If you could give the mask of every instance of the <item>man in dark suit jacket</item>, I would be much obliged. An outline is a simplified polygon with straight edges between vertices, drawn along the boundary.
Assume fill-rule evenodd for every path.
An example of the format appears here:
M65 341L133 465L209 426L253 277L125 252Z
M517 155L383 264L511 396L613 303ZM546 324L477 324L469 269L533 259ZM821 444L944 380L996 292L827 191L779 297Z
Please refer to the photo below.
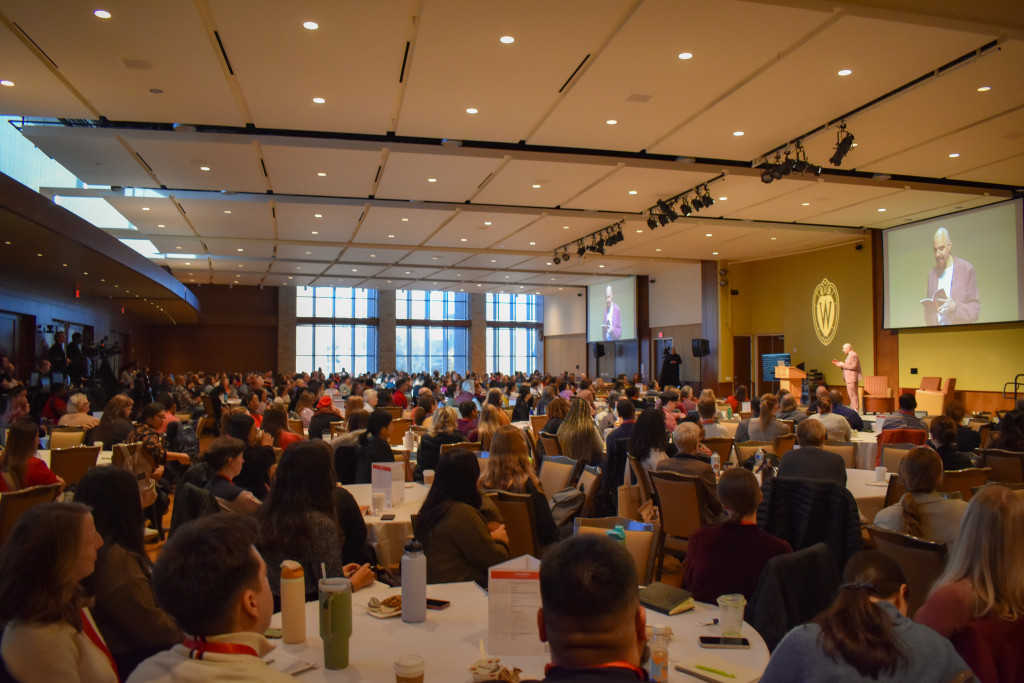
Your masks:
M611 445L618 439L628 439L632 432L635 421L635 407L632 401L628 399L620 399L616 405L616 411L621 421L620 425L612 430L608 435L606 439L606 452L610 449Z
M951 325L977 322L979 316L980 304L973 266L967 261L952 254L952 242L946 228L940 227L935 233L933 239L933 250L936 266L928 272L927 298L935 298L935 306L925 306L925 324L930 325Z
M801 422L797 428L797 438L800 447L789 451L780 461L778 476L795 478L829 480L845 486L847 481L846 464L841 455L821 449L827 433L822 421L809 419Z
M832 405L832 412L845 418L848 422L852 430L861 431L864 427L863 420L857 411L842 404L842 396L838 390L833 389L829 391L828 395Z
M717 495L717 480L710 464L710 458L698 453L700 438L700 427L692 422L686 422L678 425L673 433L673 442L678 452L673 456L659 462L656 471L671 471L686 475L696 476L705 493L705 500L701 510L701 524L713 524L718 522L723 510Z

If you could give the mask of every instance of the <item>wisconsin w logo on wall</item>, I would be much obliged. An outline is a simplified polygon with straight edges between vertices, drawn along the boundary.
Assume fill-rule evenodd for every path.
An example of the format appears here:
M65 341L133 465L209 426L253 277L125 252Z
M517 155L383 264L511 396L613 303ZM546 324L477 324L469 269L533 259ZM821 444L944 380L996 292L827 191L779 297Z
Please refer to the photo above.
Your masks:
M812 315L815 332L820 342L824 345L829 345L835 336L838 327L839 309L839 294L836 286L825 278L815 288L812 299Z

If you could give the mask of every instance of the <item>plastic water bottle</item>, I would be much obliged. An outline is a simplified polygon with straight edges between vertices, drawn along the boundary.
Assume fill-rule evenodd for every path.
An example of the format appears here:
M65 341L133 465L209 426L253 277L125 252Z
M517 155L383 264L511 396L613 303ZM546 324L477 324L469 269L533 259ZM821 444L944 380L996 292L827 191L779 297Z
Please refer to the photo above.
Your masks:
M427 562L422 545L418 540L412 539L405 545L405 552L401 560L401 585L402 607L402 621L410 623L418 623L426 620L426 600Z
M719 454L715 453L711 455L710 460L711 467L717 479L721 475L721 462Z
M606 531L606 535L612 539L624 545L626 541L626 534L622 525L615 525L615 527Z
M765 454L762 448L758 448L755 454L754 472L756 473L760 472L763 467Z
M668 648L667 627L660 625L654 625L652 636L648 642L650 654L648 665L648 673L650 681L657 683L668 683Z

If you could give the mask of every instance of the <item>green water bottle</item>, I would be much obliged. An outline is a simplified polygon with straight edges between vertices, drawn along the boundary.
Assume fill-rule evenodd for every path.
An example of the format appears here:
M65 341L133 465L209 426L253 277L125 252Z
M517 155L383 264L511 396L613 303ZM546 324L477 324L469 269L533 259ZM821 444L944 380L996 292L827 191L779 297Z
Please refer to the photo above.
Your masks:
M345 669L349 663L349 642L352 632L352 583L346 578L321 578L319 585L320 631L324 646L324 664L326 669Z

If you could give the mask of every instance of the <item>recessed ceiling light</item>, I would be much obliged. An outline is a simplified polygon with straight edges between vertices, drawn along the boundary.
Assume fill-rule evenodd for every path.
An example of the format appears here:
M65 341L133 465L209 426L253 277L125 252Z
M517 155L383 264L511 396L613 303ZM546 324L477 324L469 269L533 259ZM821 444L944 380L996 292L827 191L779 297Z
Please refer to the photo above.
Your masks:
M242 264L238 264L238 267L241 268L244 266Z
M774 241L778 239L776 237L772 237L771 236L770 240Z
M477 108L474 108L470 107L472 108L468 108L465 110L467 114L475 114L479 113Z
M485 221L484 224L486 226L491 226L492 224L492 222L490 221Z
M720 201L727 201L728 199L728 197L724 196L722 196L717 199Z
M393 238L396 236L393 234L388 234L388 238L394 239Z
M293 279L293 276L288 276L287 280L288 279L290 280Z
M303 23L303 27L309 30L315 30L319 28L319 23L312 21L307 21Z
M404 217L400 219L402 220L400 221L404 222L408 222L410 218Z
M802 206L808 206L811 204L808 202L804 202L803 204L802 202Z
M94 15L99 18L104 19L108 19L112 17L111 13L106 10L98 9L94 11Z
M599 264L598 268L605 268L605 265L603 264Z
M837 72L839 76L847 76L852 74L852 70L850 69L842 69Z
M306 255L311 255L311 251L305 251Z
M430 183L436 183L438 179L434 178L429 178L426 180Z
M495 259L491 259L490 262L492 263L496 263L496 260Z
M358 272L357 268L351 268L352 272Z
M411 274L411 271L405 271L406 276Z
M951 158L957 158L961 155L958 153L952 153L948 155L950 159Z
M242 248L237 248L236 251L238 252L242 252L245 250Z
M316 97L312 99L314 103L321 104L325 103L325 98L320 97Z
M224 213L226 214L230 214L233 212L230 210L224 210Z
M546 265L550 266L553 265L552 262L546 262Z
M656 248L656 252L660 252L663 250L660 248Z
M0 80L0 85L8 87L13 87L15 83L9 80Z
M326 177L326 172L317 172L317 176L322 177Z
M460 241L463 242L468 242L468 238L460 238Z
M876 211L880 212L884 212L887 210L884 208L880 208Z
M711 233L706 233L706 237L711 237L714 235Z
M734 136L739 137L744 136L744 131L735 131L731 134Z
M210 167L206 166L201 166L200 169L202 171L209 171L211 170Z
M478 287L482 287L482 284L477 283L479 284L475 285Z
M508 35L499 37L500 42L504 44L513 44L515 41L515 37Z
M615 125L619 122L617 120L613 119L608 119L610 120L606 120L606 124L609 125Z
M157 228L163 228L166 226L163 224L158 224Z
M977 87L977 92L987 92L991 90L991 86L982 86L978 88Z
M311 231L311 234L316 235L320 234L317 232L319 231Z
M629 190L628 193L630 195L637 195L638 193L638 191L634 190Z
M505 278L503 279L509 279L509 276L507 275L503 277Z
M435 256L434 257L433 255L432 260L438 260L439 257Z
M191 263L192 262L186 261L185 265L190 267Z
M315 216L314 217L319 219L323 217L322 214L318 213L317 213L313 215Z
M144 211L148 211L151 209L148 207L142 207L142 210Z
M642 229L638 229L637 228L636 233L641 234L643 233L643 231Z
M571 226L566 225L562 226L562 228L563 230L567 230L571 228L569 227Z
M683 53L679 53L678 58L681 60L688 60L692 58L693 57L692 53L688 52L681 52Z
M717 255L720 253L716 251L717 252L712 252L712 255Z
M532 184L532 188L534 189L538 189L542 186L539 184Z
M11 245L11 241L4 241L5 245Z
M529 246L536 246L536 242L532 241L528 243L531 245Z
M372 258L376 258L376 254L370 254L371 259Z

